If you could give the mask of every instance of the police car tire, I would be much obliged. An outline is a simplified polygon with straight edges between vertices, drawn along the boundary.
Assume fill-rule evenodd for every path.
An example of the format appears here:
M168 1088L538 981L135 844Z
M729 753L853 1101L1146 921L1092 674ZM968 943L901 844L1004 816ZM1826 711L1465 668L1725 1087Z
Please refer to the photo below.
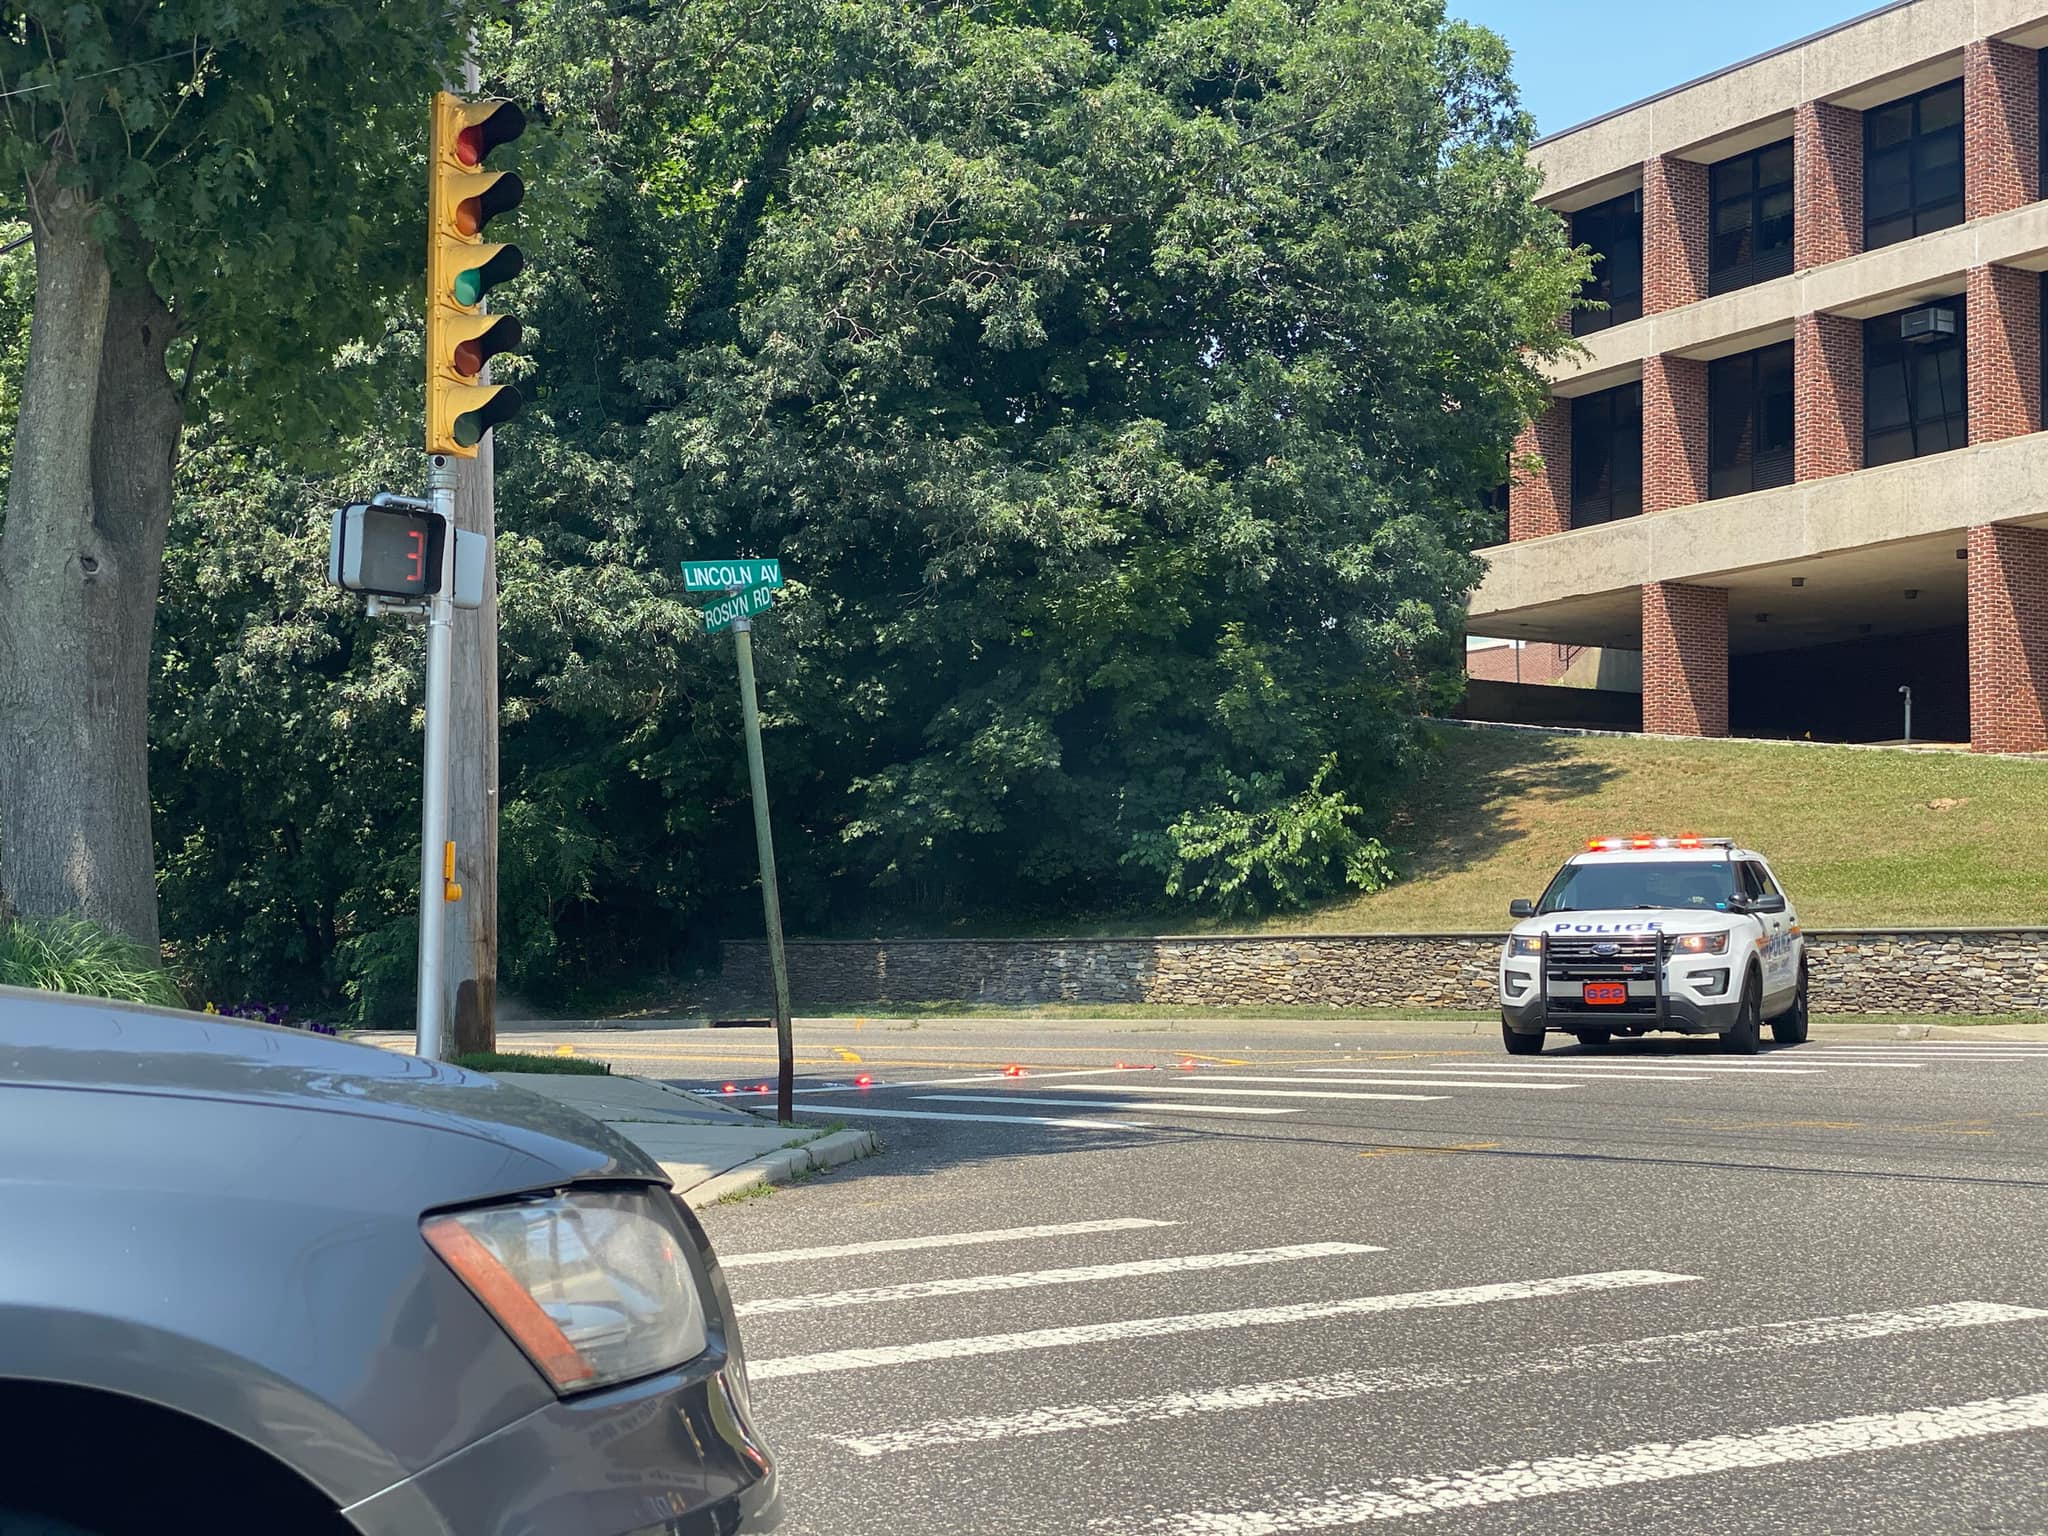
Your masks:
M1542 1053L1545 1041L1544 1033L1523 1033L1514 1029L1504 1015L1501 1023L1504 1047L1509 1055L1529 1055Z
M1805 1044L1809 1037L1810 1019L1808 974L1806 964L1801 961L1794 1003L1790 1009L1772 1021L1773 1037L1777 1043L1785 1045Z
M1740 1008L1735 1026L1720 1035L1723 1049L1730 1054L1747 1055L1756 1054L1760 1048L1761 1032L1761 983L1755 972L1751 972L1745 982Z

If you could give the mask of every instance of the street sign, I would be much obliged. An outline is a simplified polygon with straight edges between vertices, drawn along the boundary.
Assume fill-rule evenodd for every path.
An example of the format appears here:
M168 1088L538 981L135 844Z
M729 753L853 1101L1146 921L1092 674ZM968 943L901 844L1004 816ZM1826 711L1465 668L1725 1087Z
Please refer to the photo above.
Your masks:
M765 586L758 586L750 590L740 592L703 608L706 634L717 634L731 627L736 621L751 617L771 607L773 603L773 592Z
M681 566L686 591L693 593L725 592L758 588L779 589L783 584L779 559L736 559L714 561L684 561Z

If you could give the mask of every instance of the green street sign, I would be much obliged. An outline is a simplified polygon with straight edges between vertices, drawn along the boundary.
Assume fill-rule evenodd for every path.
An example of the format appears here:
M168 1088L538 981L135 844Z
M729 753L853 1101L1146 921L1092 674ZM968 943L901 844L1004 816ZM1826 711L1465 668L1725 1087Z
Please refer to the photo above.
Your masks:
M717 634L729 628L738 620L751 617L771 607L773 603L773 591L766 587L756 587L722 599L702 609L706 634Z
M686 591L693 593L722 592L760 588L780 589L783 581L779 559L735 559L712 561L684 561L681 565Z

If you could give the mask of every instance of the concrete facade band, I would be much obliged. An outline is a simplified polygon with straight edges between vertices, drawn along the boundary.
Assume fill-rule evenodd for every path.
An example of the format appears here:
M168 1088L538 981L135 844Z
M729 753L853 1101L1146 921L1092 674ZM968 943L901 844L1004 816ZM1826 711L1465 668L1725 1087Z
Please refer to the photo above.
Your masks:
M1884 58L1875 51L1889 38L1927 37L1971 22L1954 0L1916 0L1918 34L1877 14L1786 53L1814 52L1795 73L1772 56L1675 93L1684 101L1723 89L1728 120L1747 110L1757 125L1721 135L1730 148L1671 147L1582 183L1546 189L1563 210L1584 207L1639 178L1642 203L1642 314L1629 336L1684 338L1686 350L1647 350L1631 365L1617 341L1605 377L1641 380L1641 521L1701 505L1711 499L1709 370L1713 359L1790 339L1792 343L1792 481L1795 485L1866 472L1866 322L1897 309L1960 300L1967 448L2043 432L2043 295L2048 243L1964 263L1951 277L1807 308L1761 331L1714 336L1714 315L1737 312L1710 292L1714 163L1785 136L1792 140L1792 272L1782 292L1828 295L1802 275L1865 257L1866 114L1887 106L1885 80L1904 97L1961 77L1963 230L1942 226L1958 238L1976 221L2016 218L2043 197L2042 44L2048 43L2048 11L2001 36L1971 37L1956 55ZM1945 542L1966 562L1971 745L1982 751L2048 751L2048 570L2041 551L2048 529L1965 516ZM1711 735L1729 730L1729 600L1710 570L1699 578L1640 585L1644 729ZM1568 369L1552 387L1561 390L1518 440L1509 493L1509 543L1578 537L1572 518L1573 387ZM1635 112L1649 125L1637 141L1655 145L1660 98L1585 128L1586 149L1570 141L1539 151L1547 170L1594 176L1594 149L1626 141ZM1860 37L1871 82L1812 99L1769 103L1748 80L1821 79ZM1473 631L1576 644L1602 644L1559 623L1490 631L1475 600ZM1557 552L1598 572L1583 542ZM1618 542L1629 536L1618 518L1600 531ZM1932 249L1944 232L1917 237ZM2037 508L2048 522L2048 489Z

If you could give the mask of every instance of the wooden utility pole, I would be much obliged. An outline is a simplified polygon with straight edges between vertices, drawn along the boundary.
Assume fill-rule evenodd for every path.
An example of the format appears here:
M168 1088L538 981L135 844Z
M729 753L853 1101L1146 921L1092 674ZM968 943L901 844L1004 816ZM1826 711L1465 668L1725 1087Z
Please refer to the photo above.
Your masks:
M453 1054L494 1050L498 938L498 616L495 560L494 433L485 434L475 459L457 461L456 526L485 535L487 551L482 607L456 614L453 651L448 836L456 845L456 880L464 894L447 912L442 971ZM464 69L465 94L475 96L481 87L480 74L472 48ZM478 382L489 383L488 365Z
M456 612L453 649L448 836L456 845L456 880L464 894L448 911L443 952L443 974L454 1054L495 1050L495 999L498 947L498 625L494 527L494 433L486 435L474 460L461 461L456 494L456 527L481 533L489 540L481 608Z

